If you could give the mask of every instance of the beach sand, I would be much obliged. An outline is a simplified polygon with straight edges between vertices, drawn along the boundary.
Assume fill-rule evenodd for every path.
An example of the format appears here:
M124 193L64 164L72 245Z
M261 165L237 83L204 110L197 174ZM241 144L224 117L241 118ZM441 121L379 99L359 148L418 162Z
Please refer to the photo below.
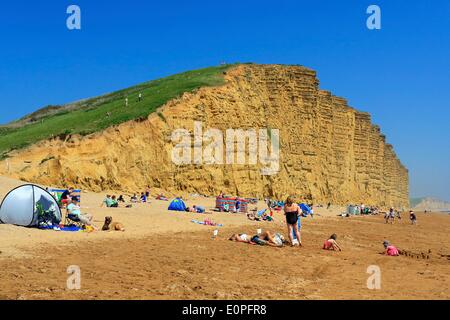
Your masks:
M209 215L167 211L169 202L153 200L148 204L138 204L130 208L99 208L105 194L82 193L82 211L95 215L95 224L101 228L105 216L110 215L125 225L126 232L67 232L45 231L0 224L0 299L450 299L450 254L449 237L450 216L442 214L418 214L418 225L412 227L405 213L403 220L392 225L386 225L382 216L341 218L336 216L343 208L335 207L330 210L317 207L315 217L302 219L303 248L292 247L274 248L231 242L226 239L233 233L255 234L258 228L280 232L287 236L282 213L276 213L274 222L257 222L248 220L243 214L216 213ZM418 257L388 257L380 254L383 239L388 239L398 247L418 254ZM68 290L66 284L68 277L67 268L72 265L79 266L81 271L81 290ZM367 289L368 268L372 265L379 266L381 271L381 290ZM329 252L321 249L323 243L331 233L336 233L343 252ZM0 177L0 201L10 189L23 183ZM199 197L187 199L187 205L201 204L208 208L214 207L214 199ZM192 219L202 220L208 218L225 226L219 228L191 223ZM212 239L214 229L219 229L218 238Z

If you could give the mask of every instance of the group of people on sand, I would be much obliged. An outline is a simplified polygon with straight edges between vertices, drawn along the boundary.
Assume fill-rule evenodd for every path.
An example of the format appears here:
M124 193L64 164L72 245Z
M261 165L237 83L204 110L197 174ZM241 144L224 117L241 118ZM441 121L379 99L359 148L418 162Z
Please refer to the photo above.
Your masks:
M125 203L125 198L124 200L123 195L121 195L118 197L117 197L114 195L112 195L112 196L108 194L101 204L101 207L105 206L109 208L118 208L119 206L119 202Z
M146 203L150 202L151 193L150 192L150 186L148 186L145 191L141 192L134 193L133 196L130 197L130 202L133 203ZM158 194L155 198L157 200L168 201L169 199L161 193L162 194ZM138 195L139 193L139 197Z
M255 235L252 237L250 237L246 234L236 234L230 237L230 240L236 241L243 242L253 243L262 245L267 244L273 246L282 246L285 244L289 243L293 246L301 246L301 237L300 232L299 221L302 211L299 206L294 200L293 196L288 196L284 204L284 215L285 215L288 232L289 242L279 233L272 233L269 231L265 231L265 233Z
M386 225L387 224L389 223L392 224L394 223L396 218L399 220L403 219L402 218L401 215L401 211L397 210L396 210L392 207L385 213L384 217ZM413 210L410 210L409 213L409 217L411 224L415 225L416 223L417 225L417 217Z
M288 234L288 240L281 233L268 231L261 232L255 235L251 236L245 233L234 234L228 239L232 241L242 242L246 243L260 245L265 245L277 247L282 247L287 244L302 247L300 229L302 225L298 223L302 212L300 206L295 202L293 196L288 196L284 204L284 212ZM342 247L337 243L337 236L334 232L323 244L322 249L336 251L342 251ZM399 256L399 250L393 245L388 240L383 241L384 250L383 254L390 256Z

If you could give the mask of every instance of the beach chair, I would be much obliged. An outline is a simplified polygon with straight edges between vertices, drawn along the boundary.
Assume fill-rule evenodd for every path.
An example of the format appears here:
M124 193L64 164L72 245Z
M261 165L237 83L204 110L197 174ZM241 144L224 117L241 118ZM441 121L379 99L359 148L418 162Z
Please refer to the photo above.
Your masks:
M70 212L66 211L64 222L64 224L65 226L74 225L77 227L82 228L84 227L84 225L79 219L77 216L69 214L69 213Z

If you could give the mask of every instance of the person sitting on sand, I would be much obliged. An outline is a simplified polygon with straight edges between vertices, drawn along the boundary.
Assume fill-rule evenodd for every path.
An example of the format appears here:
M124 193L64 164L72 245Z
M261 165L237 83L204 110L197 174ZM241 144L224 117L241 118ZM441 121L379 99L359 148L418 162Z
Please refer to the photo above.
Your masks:
M411 224L415 225L417 222L417 218L415 213L411 210L410 209L409 215L410 213L410 218Z
M288 196L284 208L286 218L286 222L288 229L288 233L290 241L293 246L298 244L294 244L293 233L294 231L297 239L301 239L297 224L299 216L301 213L301 211L299 207L295 202L292 196Z
M106 197L103 201L101 205L102 208L105 204L106 207L111 207L111 206L113 203L111 196L112 195L106 195Z
M119 204L117 200L116 201L116 197L114 194L111 198L112 204L111 203L110 207L115 208L119 207Z
M341 247L338 244L336 240L337 239L337 235L336 234L332 234L328 240L326 240L323 246L323 249L326 250L342 251Z
M384 254L390 256L398 256L399 254L399 252L397 248L389 243L389 241L385 240L383 243L385 250Z
M136 193L130 198L130 202L135 203L139 202L138 201L138 199Z
M142 203L146 203L147 201L147 197L142 191L141 195L140 200Z
M124 195L120 195L118 199L116 200L119 202L125 203L126 202L123 196Z
M94 230L98 230L98 228L92 223L93 217L93 216L86 214L82 214L80 208L78 199L74 196L71 201L70 199L67 208L68 216L70 220L77 221L81 222L82 224L90 226L94 228Z

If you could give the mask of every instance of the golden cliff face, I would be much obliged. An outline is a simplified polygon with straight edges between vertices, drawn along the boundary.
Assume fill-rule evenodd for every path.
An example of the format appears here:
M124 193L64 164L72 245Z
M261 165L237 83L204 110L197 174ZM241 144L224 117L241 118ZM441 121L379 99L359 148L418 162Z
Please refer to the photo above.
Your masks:
M158 113L153 114L145 121L132 121L86 137L70 137L64 141L58 140L45 141L25 150L12 153L7 164L4 160L0 166L0 174L47 185L63 186L72 185L95 191L106 190L123 190L135 192L148 185L173 193L195 192L212 195L222 191L243 196L268 196L283 197L291 193L315 203L325 203L329 201L338 204L356 203L377 204L387 206L408 206L408 172L396 156L391 145L387 144L378 127L371 124L370 115L350 108L345 100L319 89L315 72L303 67L270 65L241 65L226 72L226 85L212 88L204 88L167 103ZM194 164L176 165L172 160L171 155L175 143L170 139L174 130L183 128L194 132L194 122L201 122L204 129L215 128L224 132L228 129L280 129L280 171L274 175L261 175L261 164L226 164L222 165Z

